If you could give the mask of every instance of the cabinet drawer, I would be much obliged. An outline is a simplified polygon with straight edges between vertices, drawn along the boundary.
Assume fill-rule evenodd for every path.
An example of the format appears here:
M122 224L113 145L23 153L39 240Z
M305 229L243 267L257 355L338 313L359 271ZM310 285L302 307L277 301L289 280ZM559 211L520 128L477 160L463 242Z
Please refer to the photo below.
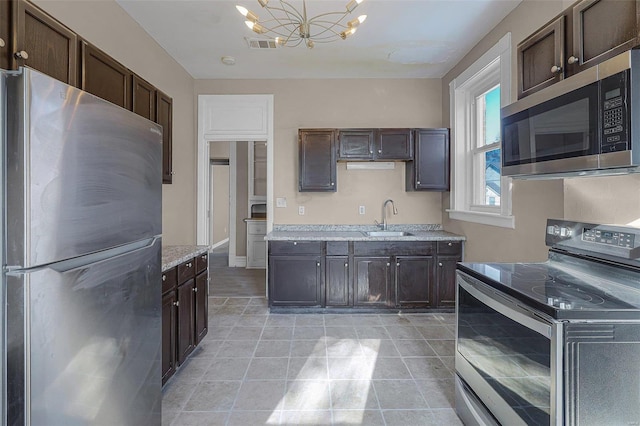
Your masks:
M354 255L384 256L405 255L430 255L434 253L435 249L435 243L424 241L399 241L377 242L356 242L354 244Z
M208 268L208 253L202 253L195 258L196 262L196 274L198 274L202 272Z
M178 284L181 284L190 279L195 277L195 273L196 267L194 258L181 264L177 266L178 272Z
M437 254L455 254L460 255L462 252L462 243L458 241L441 241L437 243Z
M177 283L176 278L177 280L177 272L176 268L172 268L162 273L162 292L163 294L168 291L174 289Z
M323 242L319 241L275 241L270 243L270 255L293 254L322 254L322 248Z
M348 255L349 251L349 241L327 241L326 252L327 256L336 255Z
M247 233L250 235L266 235L266 223L262 222L247 222Z

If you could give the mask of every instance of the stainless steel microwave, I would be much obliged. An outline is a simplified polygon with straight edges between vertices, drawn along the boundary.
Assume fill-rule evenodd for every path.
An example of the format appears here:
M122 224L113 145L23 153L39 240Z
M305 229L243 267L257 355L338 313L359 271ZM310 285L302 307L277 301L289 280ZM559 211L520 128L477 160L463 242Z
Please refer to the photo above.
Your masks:
M626 174L640 172L640 50L631 50L568 78L501 109L502 161L502 175L518 178L550 178L574 176Z

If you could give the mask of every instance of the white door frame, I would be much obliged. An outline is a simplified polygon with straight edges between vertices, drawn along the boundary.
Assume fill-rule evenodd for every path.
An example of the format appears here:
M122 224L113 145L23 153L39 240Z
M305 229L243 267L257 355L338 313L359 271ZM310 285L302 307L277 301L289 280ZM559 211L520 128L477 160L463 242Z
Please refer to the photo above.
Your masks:
M274 133L273 123L274 119L274 95L198 95L198 140L197 163L197 189L196 236L198 245L210 245L209 236L208 205L210 193L209 182L209 142L215 141L262 140L267 140L267 232L271 232L273 225L273 189ZM230 218L230 222L236 220Z

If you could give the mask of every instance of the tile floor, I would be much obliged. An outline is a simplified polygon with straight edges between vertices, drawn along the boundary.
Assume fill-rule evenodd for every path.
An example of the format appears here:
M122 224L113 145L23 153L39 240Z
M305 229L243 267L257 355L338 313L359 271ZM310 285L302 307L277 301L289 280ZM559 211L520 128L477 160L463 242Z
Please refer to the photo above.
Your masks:
M209 305L209 332L205 339L165 387L163 393L163 425L403 425L462 425L453 409L453 376L454 314L307 314L301 315L269 314L265 299L260 297L236 298L211 297Z

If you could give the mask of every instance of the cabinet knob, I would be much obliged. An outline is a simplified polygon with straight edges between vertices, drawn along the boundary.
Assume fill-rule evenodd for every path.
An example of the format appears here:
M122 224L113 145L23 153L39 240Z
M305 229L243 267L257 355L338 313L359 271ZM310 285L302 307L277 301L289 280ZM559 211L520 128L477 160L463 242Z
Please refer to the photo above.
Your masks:
M570 64L571 65L576 63L579 62L579 58L575 56L570 56L567 61L569 65Z
M556 74L560 73L562 71L562 67L560 67L556 65L555 65L551 67L551 73Z
M370 154L373 154L373 150L370 150Z
M320 262L317 262L317 266L319 267L320 266Z
M400 262L397 262L396 265L398 268L400 266Z
M450 242L449 241L448 246L452 246L452 243Z
M204 260L208 259L207 258L207 255L205 254L200 257Z
M415 182L419 185L420 183L420 181Z
M293 242L293 245L297 245L297 242Z
M387 263L386 266L389 267L390 265L390 263Z
M194 294L195 292L196 294L198 290L195 286L193 289Z
M175 172L170 172L170 173L172 176L175 175Z
M380 149L379 148L378 153L382 153L382 150Z
M27 52L23 50L16 52L14 56L15 56L16 59L28 59L29 56Z
M164 275L163 274L162 279L163 282L166 281L166 276Z
M5 43L4 39L0 38L0 48L5 47Z
M330 185L333 186L336 184L333 182L332 181Z
M192 267L192 264L191 263L187 263L187 267L190 268Z
M348 268L348 263L345 263L344 266L346 268Z
M439 267L442 267L443 265L440 261L438 264Z
M177 307L179 306L179 301L175 301L174 303L173 301L173 305Z

